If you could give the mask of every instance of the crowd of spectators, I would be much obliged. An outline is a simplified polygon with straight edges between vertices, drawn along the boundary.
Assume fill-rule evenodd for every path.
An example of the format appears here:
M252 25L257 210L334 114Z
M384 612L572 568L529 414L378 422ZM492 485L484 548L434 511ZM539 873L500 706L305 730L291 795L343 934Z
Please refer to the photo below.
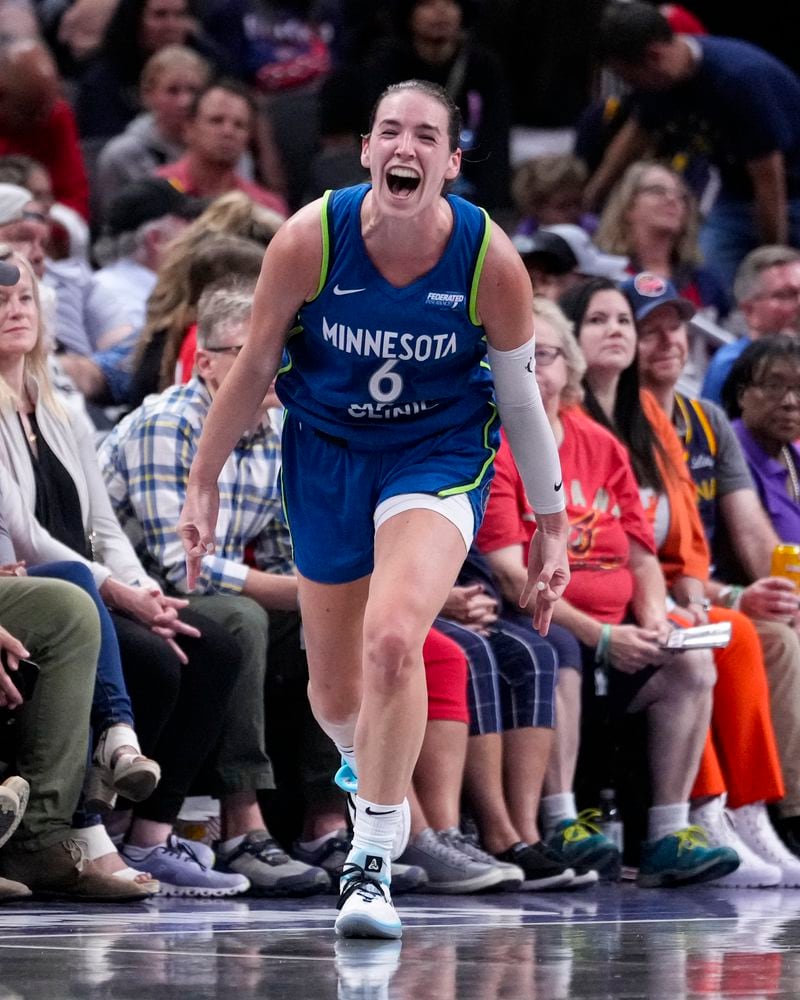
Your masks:
M457 893L587 887L636 868L641 887L697 883L800 887L800 594L793 580L773 574L772 550L800 536L800 78L766 48L709 33L690 10L635 1L542 5L455 0L271 2L267 0L0 0L0 713L11 720L0 741L0 900L39 895L107 902L154 896L307 895L332 890L349 845L347 798L331 781L340 761L313 718L289 531L281 507L280 405L273 389L222 470L216 548L190 593L176 524L207 411L249 334L253 294L265 249L289 213L333 187L364 181L360 144L371 104L387 84L416 76L441 84L462 110L463 171L451 190L482 205L512 235L535 290L536 378L559 447L570 523L571 582L544 639L518 604L535 525L507 440L502 441L484 523L422 650L428 688L428 728L409 794L411 841L393 867L393 889ZM180 808L195 793L219 799L219 837L213 844L181 836ZM731 629L724 649L667 649L674 631L710 622ZM609 838L598 807L613 790L626 824L625 846ZM541 5L540 35L526 30Z

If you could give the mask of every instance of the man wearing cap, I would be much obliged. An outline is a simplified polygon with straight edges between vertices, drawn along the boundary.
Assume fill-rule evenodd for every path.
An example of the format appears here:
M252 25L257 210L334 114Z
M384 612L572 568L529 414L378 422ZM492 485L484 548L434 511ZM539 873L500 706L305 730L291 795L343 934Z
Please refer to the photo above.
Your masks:
M203 208L203 202L182 194L165 180L158 178L148 178L126 184L111 202L103 235L95 247L96 257L109 262L89 277L82 290L79 322L91 351L87 357L80 352L68 352L61 356L61 365L83 394L92 401L101 403L120 402L125 399L129 377L126 363L144 324L147 302L155 284L165 245Z
M513 241L527 268L535 293L555 301L568 289L591 277L605 277L615 281L620 281L627 277L628 258L604 253L592 241L588 233L579 226L570 224L555 224L551 226L541 227L532 235L516 235Z
M0 243L5 243L24 255L29 261L37 277L42 278L45 268L45 251L49 230L44 212L28 190L15 184L0 183Z
M697 503L713 558L715 578L707 586L707 596L716 604L735 607L753 619L761 641L770 688L771 709L787 794L777 807L779 830L790 849L800 856L800 641L796 630L786 623L797 611L797 597L791 582L770 576L770 554L779 541L761 504L738 440L723 410L712 402L688 398L675 389L688 356L687 322L695 312L692 304L679 296L673 284L657 275L645 272L625 282L622 289L631 303L637 325L640 384L650 390L675 427L685 449L686 459L697 489Z

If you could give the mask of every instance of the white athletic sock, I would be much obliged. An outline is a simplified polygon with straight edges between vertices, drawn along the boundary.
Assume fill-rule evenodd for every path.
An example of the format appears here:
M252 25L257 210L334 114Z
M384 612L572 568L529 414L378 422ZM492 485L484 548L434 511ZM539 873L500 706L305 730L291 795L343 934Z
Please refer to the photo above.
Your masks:
M574 820L577 816L577 809L574 794L570 792L564 792L542 797L540 805L540 816L545 837L549 836L560 822L567 820Z
M219 841L218 848L219 853L224 854L229 853L239 846L245 839L245 835L240 835L224 841Z
M655 841L686 828L689 824L689 802L682 802L674 804L663 805L650 807L648 811L648 841Z
M145 858L156 848L166 846L163 844L155 845L147 847L141 847L126 843L123 847L125 855L132 860L137 861L143 860Z
M343 760L349 765L356 776L358 774L356 766L355 751L354 747L350 745L343 745L337 742L335 742L336 747Z
M378 854L389 859L402 816L402 803L391 805L373 803L356 794L356 816L354 826L352 845L354 849L364 851L371 854Z
M342 830L332 831L322 835L321 837L308 841L298 840L298 846L302 849L310 852L318 849L329 840L347 833L343 828Z

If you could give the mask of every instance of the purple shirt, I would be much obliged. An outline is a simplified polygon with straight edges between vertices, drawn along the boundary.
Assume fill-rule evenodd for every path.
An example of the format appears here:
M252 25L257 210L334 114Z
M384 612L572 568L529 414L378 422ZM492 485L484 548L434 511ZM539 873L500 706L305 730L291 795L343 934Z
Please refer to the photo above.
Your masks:
M792 499L787 491L788 470L782 463L768 455L754 439L740 418L731 422L747 460L762 503L781 542L800 543L800 505ZM789 445L796 469L800 470L800 454L794 445Z

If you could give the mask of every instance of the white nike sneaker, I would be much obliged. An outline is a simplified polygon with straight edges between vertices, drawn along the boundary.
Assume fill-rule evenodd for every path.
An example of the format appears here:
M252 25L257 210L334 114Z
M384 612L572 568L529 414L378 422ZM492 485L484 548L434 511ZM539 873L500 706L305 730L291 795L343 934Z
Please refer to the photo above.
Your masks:
M385 856L369 854L362 850L353 848L342 869L340 884L340 896L337 905L339 912L335 924L335 931L338 936L349 938L399 939L402 935L402 925L392 902L389 885L390 873L390 861Z

